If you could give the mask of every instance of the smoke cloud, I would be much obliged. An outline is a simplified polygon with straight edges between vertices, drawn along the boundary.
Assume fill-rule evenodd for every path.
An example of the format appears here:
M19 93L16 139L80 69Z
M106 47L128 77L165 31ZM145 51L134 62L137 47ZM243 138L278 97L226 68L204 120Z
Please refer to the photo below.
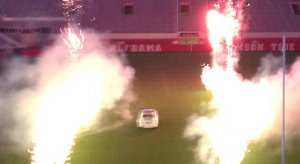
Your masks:
M41 56L34 61L30 61L26 58L21 57L17 57L5 63L0 79L0 117L1 121L0 128L0 153L9 151L24 150L32 148L32 143L39 137L35 134L42 132L37 132L41 128L39 124L44 121L50 121L51 127L42 127L51 134L56 135L62 132L68 133L69 129L73 130L72 133L81 129L92 126L103 110L107 111L114 108L118 105L118 109L112 112L120 114L122 119L131 119L131 115L128 109L130 102L134 101L134 96L131 90L132 81L134 77L134 69L127 64L125 55L117 55L109 51L108 44L101 43L97 35L91 32L86 32L85 37L84 48L79 52L80 54L76 61L72 61L68 49L64 44L62 39L58 39L53 45L45 49ZM64 121L64 125L60 125L60 121Z
M220 159L226 159L220 163L239 163L241 159L234 161L231 159L225 160L234 153L245 153L248 147L244 147L242 151L232 152L231 149L234 150L234 146L240 142L244 142L248 145L251 140L256 140L262 143L266 142L271 139L280 140L282 132L283 81L282 58L269 55L263 58L255 76L250 79L244 79L237 73L230 78L227 73L219 74L218 79L221 79L222 92L228 93L226 100L225 99L222 106L228 110L216 109L214 100L207 102L201 104L201 110L210 111L207 115L194 115L189 118L187 127L184 136L197 141L197 145L195 151L197 160L205 163L212 164L216 163ZM299 102L300 96L300 87L298 87L300 80L300 60L298 57L293 64L287 69L285 77L285 116L286 120L285 125L286 133L287 149L293 148L289 144L300 136L300 129L298 128L300 121L298 117L300 113L300 106ZM225 152L219 153L218 146L223 146L224 151L231 151L230 156L227 152L227 157L220 157L215 154L226 154ZM234 79L231 85L226 83L228 78ZM219 139L213 141L215 134L218 134ZM244 135L249 131L254 131L248 136ZM243 141L243 136L247 137Z
M274 104L274 117L272 117L272 126L268 129L267 129L263 135L268 138L281 137L282 133L281 128L282 124L282 120L283 96L285 97L285 128L288 140L292 140L296 138L295 137L300 135L300 129L296 127L298 127L300 120L296 118L299 113L300 115L300 102L299 104L300 93L299 95L300 88L296 86L300 83L300 73L299 75L300 68L300 60L299 56L291 65L286 64L285 84L283 81L282 57L276 57L272 55L268 55L261 60L261 65L259 66L257 74L253 77L252 82L263 81L265 82L273 88L273 91L276 97L274 102L269 102ZM283 95L283 85L285 90L285 94Z

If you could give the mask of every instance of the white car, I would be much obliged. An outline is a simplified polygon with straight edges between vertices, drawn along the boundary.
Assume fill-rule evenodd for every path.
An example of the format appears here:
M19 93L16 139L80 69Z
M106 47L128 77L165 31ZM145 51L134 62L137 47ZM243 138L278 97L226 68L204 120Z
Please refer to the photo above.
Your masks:
M137 116L136 122L136 126L140 128L157 128L159 125L159 115L157 111L158 110L152 109L144 109L140 111L139 112Z

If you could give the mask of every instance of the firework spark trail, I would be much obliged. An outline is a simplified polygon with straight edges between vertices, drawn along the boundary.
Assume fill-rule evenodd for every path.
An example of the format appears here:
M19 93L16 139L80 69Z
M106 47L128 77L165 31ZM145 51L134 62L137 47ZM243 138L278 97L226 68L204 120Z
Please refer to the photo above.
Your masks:
M213 49L212 56L213 54L213 61L212 65L218 67L216 66L221 66L225 67L229 69L233 68L237 61L237 57L235 53L235 48L234 41L238 36L241 27L242 11L234 6L231 1L226 1L225 5L225 10L224 8L222 12L220 9L210 10L207 14L207 27L209 30L209 40L211 45Z
M76 61L78 57L79 53L78 51L82 49L83 48L84 36L82 33L82 32L80 29L77 33L70 25L68 28L61 29L61 35L64 41L64 43L68 46L72 61Z
M32 164L63 164L67 162L76 136L82 128L89 127L99 112L103 109L112 107L115 101L119 100L127 90L132 78L132 70L122 65L121 61L113 56L109 57L103 54L97 48L89 49L83 47L84 38L77 22L77 17L81 14L82 10L81 0L63 0L63 6L65 10L64 14L68 23L68 27L61 30L63 41L68 46L72 62L62 67L62 69L46 81L42 81L42 85L40 98L36 105L36 117L34 139L34 146L32 158ZM85 55L78 59L79 54ZM91 45L96 43L89 42ZM93 51L98 51L98 54Z
M83 13L82 0L62 0L62 5L64 10L63 14L67 23L67 27L61 29L61 35L63 39L65 44L68 46L72 61L76 61L80 52L77 52L83 48L84 36L80 28L80 23L79 21L80 17Z
M90 39L96 34L90 34L86 40L87 46L82 50L83 56L75 62L70 63L68 54L61 52L64 48L60 42L53 48L47 51L42 60L38 63L37 70L40 75L36 91L23 102L23 106L29 106L35 111L34 120L34 134L33 139L34 147L32 153L32 164L63 164L67 162L76 136L82 128L89 128L103 109L110 109L114 106L116 101L120 100L128 90L134 73L131 67L124 65L122 61L113 54L105 52L99 48L98 38ZM51 66L47 63L52 63Z
M57 79L51 79L54 83L48 85L44 95L41 95L43 98L38 106L38 109L36 117L36 131L34 137L34 146L32 158L32 163L35 164L43 163L48 164L54 163L59 164L64 164L68 159L74 140L76 133L78 133L79 129L87 123L88 119L92 119L92 116L96 115L97 108L93 105L99 106L98 102L92 99L95 98L99 98L100 94L91 92L93 88L97 86L97 83L100 83L99 79L93 79L92 75L98 71L87 67L80 68L86 72L74 69L75 65L73 64L66 71L66 75L62 75ZM68 46L72 61L77 61L79 53L78 51L83 48L83 43L84 37L76 21L76 17L81 14L82 6L78 0L62 0L62 5L64 10L63 14L68 23L68 27L61 30L61 35L64 43ZM83 94L87 96L91 96L93 98L87 103L83 100L77 98L81 97L77 94ZM89 83L89 88L86 86L81 86L81 84L88 84L87 79L88 79L96 83ZM67 100L70 96L70 92L73 100L80 103L74 103ZM72 119L65 120L72 112ZM82 112L84 108L90 109L90 111ZM57 135L61 133L65 133L65 135ZM50 135L52 138L48 139Z
M196 151L198 159L204 163L213 164L217 163L224 164L237 164L241 162L246 152L251 151L246 149L249 141L259 139L259 143L264 143L271 139L280 140L281 136L281 116L282 96L281 92L282 72L280 68L280 59L268 56L262 59L258 72L251 80L242 80L238 74L234 72L227 72L220 68L216 69L206 68L207 70L203 72L202 76L206 76L205 84L213 92L214 98L209 104L203 104L203 108L207 108L213 110L217 108L217 113L212 117L195 116L191 117L188 128L187 129L185 135L193 138L201 136L198 142ZM300 93L300 88L296 87L300 81L300 59L297 59L290 68L286 76L286 118L287 150L295 149L295 145L290 145L291 141L297 141L300 135L300 131L298 127L300 122L297 117L300 113L299 103ZM277 151L273 149L271 153L280 152L280 145ZM222 80L222 85L218 82Z
M225 1L225 8L221 10L210 10L207 15L207 26L209 30L209 37L210 43L213 49L213 59L212 68L208 67L208 66L203 69L202 80L208 90L212 91L214 97L213 104L218 110L217 115L210 120L206 119L200 119L198 122L202 128L202 133L206 134L199 143L199 145L203 145L199 151L199 158L209 163L234 164L238 164L243 158L247 145L249 139L255 137L258 130L252 130L253 124L248 124L253 113L257 109L256 104L249 106L245 109L241 110L241 107L245 102L240 99L241 93L240 93L244 88L251 89L256 87L248 83L240 84L240 80L237 74L234 72L235 66L238 60L234 49L234 40L238 35L241 26L240 11L235 8L232 1ZM249 93L242 93L242 95L253 96L251 92ZM257 123L262 123L260 119L258 119ZM245 122L245 124L240 125L240 122ZM229 95L234 95L228 99ZM259 97L259 101L264 100ZM217 82L222 82L222 85L221 85ZM232 100L240 102L232 102ZM243 131L247 128L247 132Z
M244 81L239 74L235 72L235 67L239 58L235 49L235 40L238 36L242 20L242 10L237 6L242 6L242 1L234 2L229 0L224 2L223 6L217 10L212 10L207 13L207 26L209 30L209 39L213 50L212 54L213 60L212 68L207 66L203 69L202 76L202 81L207 89L213 93L213 99L210 106L218 110L213 118L198 117L191 119L185 135L190 137L201 136L201 139L198 141L197 156L202 162L210 164L220 163L221 164L239 164L242 160L246 151L249 141L257 138L268 128L272 125L272 122L275 115L276 104L280 99L274 95L278 95L277 91L267 80L261 79L256 83L249 81Z

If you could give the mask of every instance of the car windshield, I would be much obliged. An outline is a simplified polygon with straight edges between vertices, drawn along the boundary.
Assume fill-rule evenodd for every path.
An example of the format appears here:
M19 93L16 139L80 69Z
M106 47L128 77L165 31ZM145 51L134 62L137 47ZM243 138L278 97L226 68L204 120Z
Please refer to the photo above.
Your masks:
M143 118L150 119L154 117L154 114L148 113L147 114L143 114Z

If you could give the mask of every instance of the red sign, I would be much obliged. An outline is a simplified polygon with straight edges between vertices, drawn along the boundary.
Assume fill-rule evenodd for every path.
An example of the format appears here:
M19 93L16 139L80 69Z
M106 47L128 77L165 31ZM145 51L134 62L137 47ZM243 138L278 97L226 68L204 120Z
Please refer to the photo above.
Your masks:
M208 39L201 39L195 44L181 44L177 37L173 39L116 39L110 40L110 46L108 46L110 51L117 52L177 52L206 52L208 53L212 51ZM265 51L272 52L278 52L282 50L282 38L245 38L237 45L237 49L241 52L261 52ZM300 38L286 38L286 51L300 51ZM30 56L34 56L38 55L41 51L36 48L32 49L30 48L28 49L24 49L25 55Z
M181 44L177 38L173 38L175 39L119 39L110 40L111 46L110 50L118 52L199 52L197 51L209 52L211 49L207 41L203 40L200 40L198 44Z
M271 38L269 39L244 39L240 45L239 46L239 50L243 52L244 51L281 51L282 49L282 39L280 38ZM285 50L288 51L300 51L300 38L287 38L286 41L286 45Z
M116 39L111 41L112 46L111 50L119 52L210 52L211 48L208 40L204 39L199 39L198 44L180 44L177 38L172 39L126 39L120 40ZM282 38L257 38L259 39L253 38L247 38L242 40L241 40L237 46L238 50L242 52L249 52L270 51L282 51ZM285 46L286 51L300 51L300 38L287 38L286 41L286 48Z

